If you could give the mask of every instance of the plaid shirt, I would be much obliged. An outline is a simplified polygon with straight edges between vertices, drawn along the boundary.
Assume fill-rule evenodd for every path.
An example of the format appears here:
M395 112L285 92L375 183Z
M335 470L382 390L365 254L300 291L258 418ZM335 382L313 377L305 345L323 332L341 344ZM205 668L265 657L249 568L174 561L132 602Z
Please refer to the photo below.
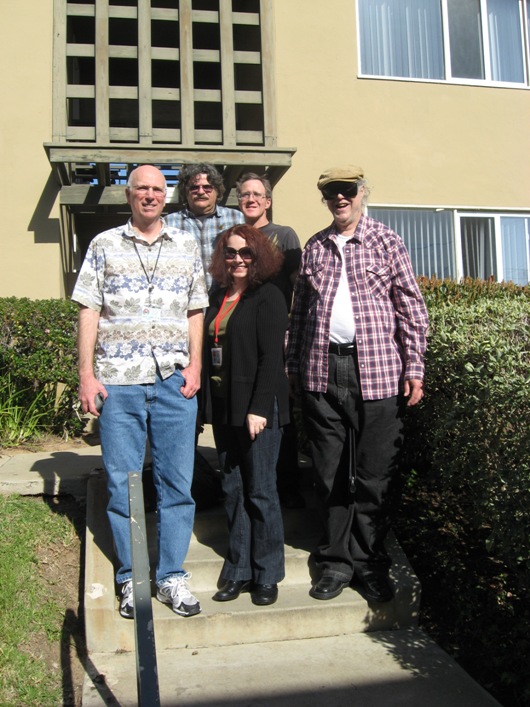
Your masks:
M402 392L402 380L423 379L424 372L423 354L425 350L428 319L426 307L414 276L408 252L401 238L385 225L363 215L354 234L344 247L344 256L356 329L357 350L363 399L373 400L391 397ZM306 391L327 392L328 354L332 306L339 284L342 262L336 242L336 232L333 225L311 237L305 247L295 288L287 351L287 371L301 376L301 385Z
M193 234L200 248L208 290L211 286L213 280L208 272L218 235L225 230L233 226L244 222L244 215L238 210L217 205L214 213L203 219L197 218L191 211L186 208L174 213L169 214L166 218L166 224Z

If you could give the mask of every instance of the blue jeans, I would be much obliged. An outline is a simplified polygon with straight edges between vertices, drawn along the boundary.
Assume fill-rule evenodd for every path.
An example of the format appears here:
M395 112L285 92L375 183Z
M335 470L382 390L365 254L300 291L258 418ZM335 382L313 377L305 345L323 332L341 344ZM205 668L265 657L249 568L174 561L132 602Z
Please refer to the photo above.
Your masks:
M102 409L99 426L103 460L107 475L109 498L107 512L112 531L118 563L116 580L119 585L132 577L129 517L128 472L142 472L147 436L150 443L153 466L153 476L157 494L158 561L156 571L157 585L168 577L184 572L183 565L189 546L194 520L195 504L191 494L191 485L193 477L197 404L196 398L186 399L179 390L184 383L182 373L178 370L164 381L157 375L155 383L138 385L107 385L108 396Z
M223 474L222 483L229 529L229 544L221 576L225 580L252 580L260 584L272 584L280 582L284 577L284 542L282 514L276 484L276 467L281 437L281 432L275 414L274 427L264 429L252 442L246 427L213 424L213 429L215 441Z

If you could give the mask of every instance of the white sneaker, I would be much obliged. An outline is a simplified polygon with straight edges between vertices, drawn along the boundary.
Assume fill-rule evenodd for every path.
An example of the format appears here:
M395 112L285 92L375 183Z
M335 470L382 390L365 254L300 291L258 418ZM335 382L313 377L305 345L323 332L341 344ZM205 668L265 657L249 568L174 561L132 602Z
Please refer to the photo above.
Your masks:
M171 604L174 612L182 616L192 616L201 612L200 602L192 595L187 585L187 581L191 578L191 572L186 574L176 575L169 578L159 585L157 591L157 598L161 603Z
M131 619L134 618L133 588L132 580L128 580L121 585L121 593L120 606L119 611L122 617Z

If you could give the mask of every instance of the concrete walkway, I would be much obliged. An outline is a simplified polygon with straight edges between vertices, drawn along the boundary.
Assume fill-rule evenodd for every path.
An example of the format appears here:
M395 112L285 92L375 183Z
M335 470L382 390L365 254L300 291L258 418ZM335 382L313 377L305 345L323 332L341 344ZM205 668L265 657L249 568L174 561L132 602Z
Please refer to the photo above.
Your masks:
M399 557L396 579L405 586L389 608L367 606L354 590L347 588L339 598L325 603L308 598L309 572L304 567L303 552L309 552L310 541L302 542L306 535L296 531L300 511L286 511L286 552L297 549L287 573L295 584L291 587L288 578L281 584L278 604L271 607L254 607L247 596L221 606L211 601L212 580L222 559L222 542L213 542L222 532L222 510L198 514L190 555L198 558L191 589L200 597L204 613L187 619L173 615L169 608L153 601L160 695L162 707L192 706L199 707L377 707L487 707L499 704L474 681L414 623L415 601L410 597L418 593L406 561ZM110 612L98 628L96 624L87 625L87 633L94 646L87 661L82 707L137 706L136 669L132 623L117 616L111 570L108 531L104 526L104 502L99 493L99 501L89 501L87 512L96 518L102 536L94 541L91 527L87 533L86 588L94 586L96 578L91 576L95 553L102 555L105 591L111 595ZM0 456L0 493L37 494L69 494L80 497L85 495L89 478L91 487L100 489L102 476L99 446L71 451ZM199 439L199 451L214 467L217 462L210 427ZM90 606L93 598L85 591L86 624L92 622ZM318 634L308 638L313 626L318 627ZM380 629L393 623L397 630ZM398 604L405 597L405 609Z

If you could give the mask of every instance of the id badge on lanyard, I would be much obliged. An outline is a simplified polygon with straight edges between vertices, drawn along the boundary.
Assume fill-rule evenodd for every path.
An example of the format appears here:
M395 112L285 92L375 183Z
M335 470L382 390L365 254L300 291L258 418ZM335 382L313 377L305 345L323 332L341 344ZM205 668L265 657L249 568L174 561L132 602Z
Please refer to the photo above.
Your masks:
M211 356L212 366L217 367L222 367L222 347L218 346L211 347Z
M160 307L148 306L147 305L143 307L142 314L142 319L149 321L161 321L162 317L162 310Z

